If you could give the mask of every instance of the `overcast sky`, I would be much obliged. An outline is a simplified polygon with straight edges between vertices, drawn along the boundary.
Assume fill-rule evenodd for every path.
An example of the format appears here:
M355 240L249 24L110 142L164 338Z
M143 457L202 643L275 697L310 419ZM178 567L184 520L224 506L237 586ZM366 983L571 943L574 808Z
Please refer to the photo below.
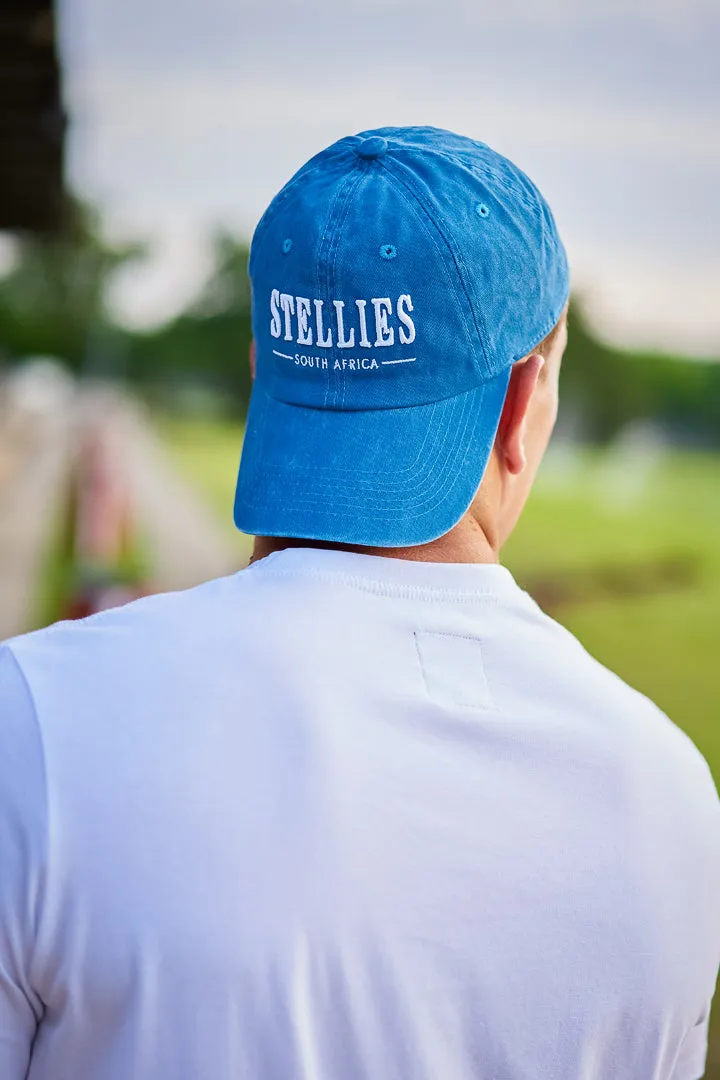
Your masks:
M208 268L207 235L220 224L248 237L270 197L308 156L343 134L385 124L430 123L480 138L512 158L535 179L551 203L570 253L576 287L588 296L596 321L618 341L720 355L720 4L695 0L370 0L271 0L60 0L65 95L70 114L69 170L73 187L102 207L109 231L116 236L150 236L155 252L149 265L126 270L113 292L114 308L128 321L145 325L169 316L196 290Z

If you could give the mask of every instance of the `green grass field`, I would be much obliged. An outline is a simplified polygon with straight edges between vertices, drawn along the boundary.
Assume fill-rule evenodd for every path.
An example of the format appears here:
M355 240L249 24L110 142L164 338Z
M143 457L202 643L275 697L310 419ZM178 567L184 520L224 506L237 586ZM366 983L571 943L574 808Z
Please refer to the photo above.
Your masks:
M503 560L521 583L600 660L636 688L649 695L691 737L707 759L720 786L720 500L720 456L627 448L625 452L556 452L548 456L522 520L503 552ZM208 505L232 528L232 504L242 433L235 425L161 419L158 426L183 473L206 494ZM706 1080L720 1080L720 1008L713 1008L713 1029Z

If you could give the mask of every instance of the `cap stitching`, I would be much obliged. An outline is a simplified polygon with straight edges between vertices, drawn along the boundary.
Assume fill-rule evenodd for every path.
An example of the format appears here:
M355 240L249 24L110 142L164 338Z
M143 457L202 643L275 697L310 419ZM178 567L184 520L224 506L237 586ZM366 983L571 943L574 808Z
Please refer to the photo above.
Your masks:
M415 511L412 515L413 521L438 507L460 478L461 469L447 471L450 464L454 463L460 454L465 458L469 448L465 443L465 436L471 422L473 413L464 402L457 420L458 425L462 424L461 438L448 456L445 463L446 475L437 479L418 494L427 496L405 504L400 509ZM346 496L337 493L330 477L327 482L315 483L313 492L305 498L297 496L292 504L283 504L286 510L300 510L317 507L317 495L332 489L335 504L344 503L345 511L321 509L323 518L338 517L344 520L348 509L362 509L367 516L384 516L386 509L375 502L374 511L365 501L357 502ZM439 448L434 459L426 464L425 473L431 478L446 442L439 438L438 443ZM386 499L393 494L393 489L399 485L395 483L391 485L375 486L376 495L382 494ZM251 500L247 504L261 510L269 505L267 501L260 502ZM295 472L302 471L313 475L317 470L300 467ZM266 470L281 471L278 467L266 466ZM482 477L478 477L474 489L481 481ZM438 490L437 484L439 479L443 481Z
M417 492L418 498L401 504L399 508L403 515L414 520L440 506L461 477L461 469L451 469L461 454L465 458L468 448L459 442L453 452L446 455L444 463L446 471L442 476L438 475L436 466L446 446L440 439L434 461L429 461L424 478L430 482ZM359 501L338 494L332 481L326 483L316 484L313 492L306 497L296 495L294 501L283 505L285 510L314 510L317 506L317 496L329 493L333 494L333 503L339 509L330 511L323 508L321 514L322 518L337 517L345 521L347 510L361 510L364 515L385 517L389 508L376 500L372 507L364 500ZM382 489L375 487L375 493L383 495L383 503L394 496L391 488L386 485ZM463 439L470 424L470 416L464 416L462 433ZM269 504L254 502L249 504L259 509ZM407 487L407 482L393 486ZM478 485L473 484L474 491Z
M466 169L478 178L489 182L490 186L495 183L507 193L519 199L527 209L534 210L538 209L523 188L498 172L493 171L492 167L486 163L466 160L464 156L460 156L436 147L400 146L392 146L394 158L417 155L434 155L450 162L454 165ZM476 144L496 154L501 160L506 161L525 176L529 183L535 188L533 181L508 159L494 151L487 144L481 143Z
M413 477L409 476L415 468L420 457L425 448L430 431L431 423L439 409L442 414L453 408L452 402L464 395L457 395L432 405L432 414L428 419L424 436L414 461L404 469L395 471L393 475L403 479L397 483L404 484ZM322 479L322 474L326 474L330 477L335 477L340 473L347 473L356 478L365 474L373 478L377 475L377 469L359 469L356 465L346 468L339 466L326 466L316 464L309 466L295 465L294 471L315 475ZM275 472L283 472L285 466L267 464L264 469Z
M447 393L443 396L426 401L386 405L380 405L374 404L362 407L342 408L331 406L326 410L324 405L303 403L295 401L288 401L281 397L269 392L267 387L264 387L264 391L272 400L286 405L293 406L307 410L326 411L351 413L366 412L377 412L394 411L417 408L435 404L455 398L479 389L488 382L492 381L500 376L502 372L488 379L481 380L464 390Z
M357 483L374 485L375 490L380 492L387 497L396 489L406 487L419 473L417 465L426 445L430 426L430 420L434 420L440 404L443 410L437 420L435 435L436 444L442 448L446 443L442 436L441 428L444 414L449 413L446 420L460 424L466 414L478 414L482 406L482 401L470 405L469 401L464 401L460 407L460 411L456 412L458 398L466 395L458 395L435 405L432 416L428 420L425 436L414 461L404 469L395 471L391 481L378 485L376 478L376 470L351 467L313 465L309 466L294 465L293 472L313 476L315 480L313 488L316 493L333 490L336 500L345 497L336 493L334 481L337 477L345 473L351 474ZM268 473L281 474L285 471L285 466L265 464L264 468ZM435 459L425 466L425 472L432 468L440 453L436 452ZM479 389L484 397L487 384ZM268 503L254 502L257 507ZM310 501L315 496L307 496Z
M293 466L294 472L313 477L315 494L334 489L333 481L344 474L351 474L357 483L362 475L361 483L366 484L373 483L378 491L377 470L336 467L319 466ZM392 481L383 483L381 490L388 495L396 488L405 489L420 473L418 464L425 449L430 433L430 425L428 424L424 437L413 462L404 469L394 472ZM278 475L285 471L283 467L265 464L264 468L267 473ZM434 435L435 445L446 445L440 435L439 424ZM268 505L267 501L259 501L255 499L251 504L258 507ZM440 420L447 409L443 404ZM316 495L311 495L305 501L312 501ZM265 434L263 426L260 434ZM434 449L431 443L430 452Z
M354 172L349 172L342 176L338 184L330 207L326 216L322 235L319 242L316 271L317 291L319 297L330 303L330 298L332 294L332 277L335 273L333 244L337 229L337 222L335 218L337 205L344 196L346 190L351 184L354 178ZM323 407L327 406L331 391L330 376L328 371L323 398ZM324 283L321 283L321 263L324 259L325 267ZM322 252L326 244L328 253ZM336 389L332 394L337 395Z
M370 171L369 169L355 169L349 175L350 184L348 183L343 205L340 208L340 213L334 233L334 245L332 253L332 267L335 284L337 281L338 274L337 267L337 255L345 226L350 210L351 201L361 183L365 182ZM341 372L341 376L336 394L336 403L341 410L344 404L348 379L344 372ZM368 164L371 165L375 159L368 159Z
M538 209L523 188L512 180L494 169L485 161L466 160L465 156L456 154L434 147L431 152L453 163L467 169L475 176L497 184L510 194L522 201L527 209L534 210ZM488 150L502 161L507 163L527 179L532 188L536 190L536 186L530 178L517 166L502 155L491 149L486 143L475 144Z
M292 468L294 472L306 474L315 478L315 486L318 491L325 489L334 488L334 480L343 473L349 474L358 482L372 484L378 490L376 469L359 469L355 467L297 466ZM419 473L417 466L428 440L430 429L429 423L422 442L413 462L405 468L392 473L395 479L382 485L382 490L389 492L398 487L404 489ZM286 470L283 466L265 465L265 471L281 475ZM434 435L434 443L429 447L447 445L437 429ZM361 479L363 474L367 475L367 479Z
M406 517L410 511L414 519L435 509L443 503L446 497L461 477L461 469L452 468L461 454L463 458L467 455L467 448L462 441L458 443L452 451L446 454L443 462L444 470L442 474L438 474L438 464L448 446L439 439L434 459L428 462L424 472L425 485L415 493L417 497L402 504L400 508ZM324 509L322 517L337 516L345 519L344 510L361 509L365 514L373 512L364 500L358 502L349 496L338 494L332 481L317 485L314 492L306 497L296 496L294 503L286 508L299 510L316 507L316 494L333 493L333 503L339 510L330 512ZM376 486L374 490L376 495L382 494L385 502L389 498L394 498L393 490L386 484L382 489ZM458 418L463 423L460 439L464 441L471 419L470 415ZM378 514L384 516L389 509L376 498L374 508Z

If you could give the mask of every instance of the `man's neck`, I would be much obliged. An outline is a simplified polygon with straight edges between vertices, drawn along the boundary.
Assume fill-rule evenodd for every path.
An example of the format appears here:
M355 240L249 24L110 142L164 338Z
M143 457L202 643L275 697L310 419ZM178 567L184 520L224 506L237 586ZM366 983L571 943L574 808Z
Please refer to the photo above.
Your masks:
M257 562L271 553L293 547L305 547L348 551L362 554L418 561L446 563L495 563L499 562L497 544L492 542L495 538L484 529L469 511L451 531L424 545L396 548L360 546L318 540L277 537L256 537L251 562Z

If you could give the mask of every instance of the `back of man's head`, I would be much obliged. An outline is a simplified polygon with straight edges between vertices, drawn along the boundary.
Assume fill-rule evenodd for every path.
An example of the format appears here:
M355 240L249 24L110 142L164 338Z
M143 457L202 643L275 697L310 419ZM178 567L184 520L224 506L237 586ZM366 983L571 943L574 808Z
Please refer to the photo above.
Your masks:
M521 170L484 144L435 128L385 128L341 140L308 161L274 199L256 229L250 259L256 370L235 502L236 526L256 535L394 550L429 544L451 532L472 509L493 456L495 496L505 505L500 516L509 521L530 487L509 478L533 473L553 425L556 400L545 403L542 424L531 417L541 383L556 391L555 373L562 352L569 279L566 256L551 213L538 189ZM538 427L528 442L525 429Z

